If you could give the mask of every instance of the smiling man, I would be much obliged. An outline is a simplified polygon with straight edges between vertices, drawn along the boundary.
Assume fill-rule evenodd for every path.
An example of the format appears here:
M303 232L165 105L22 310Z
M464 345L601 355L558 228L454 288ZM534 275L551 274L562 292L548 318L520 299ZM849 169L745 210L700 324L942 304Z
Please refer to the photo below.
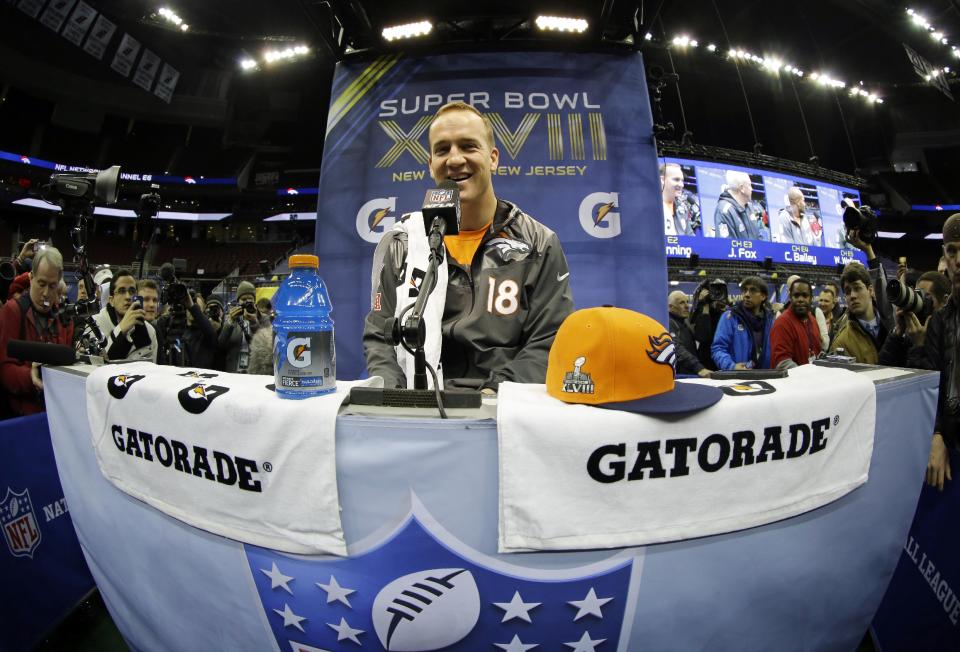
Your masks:
M429 170L435 183L453 179L459 188L461 207L460 234L444 237L448 266L448 281L443 313L441 362L446 385L495 390L502 381L541 383L545 380L547 356L556 331L573 306L567 263L557 235L513 204L496 196L491 177L500 160L490 121L471 105L456 101L439 108L429 129ZM383 376L386 388L407 386L407 379L397 360L395 349L384 341L384 324L395 315L399 292L408 292L405 282L424 270L408 270L408 234L402 223L413 215L401 217L401 226L385 234L375 252L375 287L372 306L365 323L364 347L369 374Z
M790 307L775 321L771 331L771 363L774 368L790 368L810 363L821 351L821 343L819 327L813 313L811 284L803 278L798 278L790 284Z
M662 192L662 201L664 216L664 235L698 235L701 230L701 212L696 198L689 192L684 189L684 175L681 166L675 163L667 163L660 166L660 176Z

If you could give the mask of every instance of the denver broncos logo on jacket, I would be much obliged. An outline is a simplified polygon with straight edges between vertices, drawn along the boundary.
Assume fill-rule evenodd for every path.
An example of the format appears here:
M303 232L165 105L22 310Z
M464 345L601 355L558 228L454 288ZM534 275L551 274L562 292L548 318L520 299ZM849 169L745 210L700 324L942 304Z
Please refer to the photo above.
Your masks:
M108 391L111 396L117 399L123 399L130 389L132 385L145 377L144 375L135 375L122 374L110 377L107 382Z
M651 348L647 350L647 355L656 363L661 364L670 365L675 375L676 358L675 346L669 332L665 331L658 336L648 336Z
M206 410L215 398L230 391L228 387L213 385L207 385L198 382L178 392L178 398L181 405L185 410L193 414L200 414Z

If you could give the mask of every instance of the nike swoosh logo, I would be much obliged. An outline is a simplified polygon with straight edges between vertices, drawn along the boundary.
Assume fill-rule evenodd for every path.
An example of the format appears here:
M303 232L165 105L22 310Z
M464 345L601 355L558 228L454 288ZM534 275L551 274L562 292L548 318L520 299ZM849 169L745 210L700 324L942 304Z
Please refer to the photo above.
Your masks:
M562 281L567 278L570 274L570 272L568 272L562 275L561 276L558 272L557 278L557 282Z

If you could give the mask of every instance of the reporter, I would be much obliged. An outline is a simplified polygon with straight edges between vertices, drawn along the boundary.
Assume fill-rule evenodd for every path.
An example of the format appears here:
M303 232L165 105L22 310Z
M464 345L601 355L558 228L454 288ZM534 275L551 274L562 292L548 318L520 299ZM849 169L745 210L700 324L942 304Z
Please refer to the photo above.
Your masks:
M142 305L132 302L136 292L136 282L130 270L120 270L111 278L109 286L109 303L94 316L94 321L103 338L102 347L105 357L109 360L146 360L157 362L158 342L154 326L146 321L146 315ZM88 326L84 334L85 338L91 334L92 329Z
M162 315L156 322L157 338L160 345L157 363L183 367L194 367L213 369L218 345L217 332L205 313L205 305L202 297L192 290L187 292L178 310ZM168 342L172 338L178 339L176 343ZM174 345L179 355L172 353ZM181 318L183 322L178 323Z
M19 299L7 301L0 311L0 383L11 411L16 415L32 414L43 410L43 386L38 363L14 359L7 356L7 344L12 339L71 345L74 327L70 323L63 325L55 317L55 311L59 297L59 286L63 271L63 260L59 250L48 246L37 255L29 276L30 282L27 290Z

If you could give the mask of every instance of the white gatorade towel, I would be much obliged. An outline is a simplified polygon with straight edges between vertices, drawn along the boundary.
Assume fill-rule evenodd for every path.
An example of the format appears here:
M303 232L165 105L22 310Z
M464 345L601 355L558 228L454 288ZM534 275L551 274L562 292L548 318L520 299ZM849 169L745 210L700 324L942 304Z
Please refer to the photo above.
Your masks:
M338 384L336 393L300 400L283 400L267 387L272 377L158 366L147 361L98 367L86 382L88 419L99 466L105 477L124 492L185 523L236 540L291 553L346 555L346 547L340 520L335 461L335 428L338 409L352 386L379 383L381 379Z
M839 498L867 481L877 412L873 381L848 370L807 365L790 370L788 378L739 382L703 380L678 381L720 386L725 396L712 407L683 416L658 417L563 402L548 395L543 385L500 384L498 403L500 481L499 548L500 552L622 547L685 539L749 528L807 512Z

